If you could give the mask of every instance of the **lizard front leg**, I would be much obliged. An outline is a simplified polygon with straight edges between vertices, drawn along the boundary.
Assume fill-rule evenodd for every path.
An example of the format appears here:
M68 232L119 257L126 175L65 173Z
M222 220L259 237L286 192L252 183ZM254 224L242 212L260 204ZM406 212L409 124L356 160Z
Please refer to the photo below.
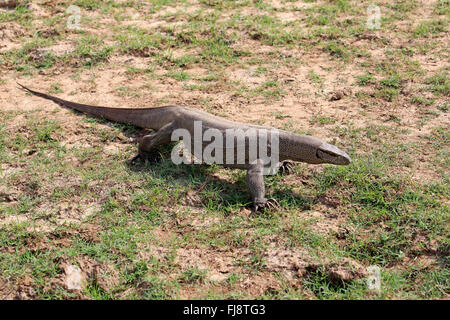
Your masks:
M170 143L171 139L172 132L176 129L175 121L167 124L154 133L149 134L137 139L136 141L138 144L138 154L129 161L133 162L140 158L141 159L146 160L155 158L155 152L159 146Z
M265 195L264 174L263 176L264 166L262 160L256 160L256 163L250 164L247 170L246 181L252 198L254 211L256 212L264 210L266 208L272 209L278 206L277 200L273 199L266 199Z

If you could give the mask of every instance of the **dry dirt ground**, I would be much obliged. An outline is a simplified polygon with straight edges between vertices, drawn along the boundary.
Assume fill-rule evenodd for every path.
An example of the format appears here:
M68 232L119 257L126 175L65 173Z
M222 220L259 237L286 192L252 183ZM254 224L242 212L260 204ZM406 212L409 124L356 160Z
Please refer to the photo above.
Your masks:
M376 1L380 11L379 28L370 29L366 21L371 20L370 1L336 0L239 0L65 1L20 1L16 8L0 8L0 299L183 299L187 298L352 299L449 299L449 76L449 0ZM276 127L318 137L347 151L355 161L348 167L297 165L292 175L266 178L268 194L280 201L279 209L257 216L250 211L244 172L216 167L176 166L169 161L170 148L161 149L162 159L157 163L127 164L137 149L128 140L143 133L141 129L97 120L63 109L48 101L27 94L17 88L16 82L72 101L114 107L144 107L174 104L190 106L230 119ZM70 289L66 283L72 265L80 267L82 281L80 289ZM380 267L381 286L378 291L367 286L370 265ZM71 29L79 14L79 29Z

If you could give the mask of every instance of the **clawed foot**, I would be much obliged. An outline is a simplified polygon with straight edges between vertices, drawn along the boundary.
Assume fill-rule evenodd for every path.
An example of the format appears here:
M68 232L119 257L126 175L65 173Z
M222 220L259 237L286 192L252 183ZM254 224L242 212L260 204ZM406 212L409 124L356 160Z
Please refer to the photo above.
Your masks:
M263 213L266 209L269 210L274 210L278 208L280 206L277 200L272 198L268 199L266 199L265 202L261 202L257 203L254 204L254 212L261 213Z
M147 163L152 163L150 164L157 163L160 159L161 161L161 155L157 152L151 152L139 151L138 154L131 158L127 161L129 164L134 164L138 162Z
M146 136L151 134L153 132L150 130L141 130L136 136L132 137L129 138L129 142L133 144L138 144L142 143L143 138Z
M290 174L293 172L295 165L295 163L290 161L283 161L280 166L279 169L279 173L284 175L286 174Z

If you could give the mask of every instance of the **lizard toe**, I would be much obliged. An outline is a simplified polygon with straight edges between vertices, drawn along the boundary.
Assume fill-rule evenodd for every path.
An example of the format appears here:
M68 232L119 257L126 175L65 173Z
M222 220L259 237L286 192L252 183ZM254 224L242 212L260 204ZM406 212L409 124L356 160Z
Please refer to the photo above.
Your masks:
M279 172L284 175L285 174L289 174L293 173L294 167L295 167L295 163L290 161L283 161L279 169Z
M265 205L265 209L266 208L270 210L273 210L278 208L280 206L277 200L273 198L269 198L271 199L268 199Z
M272 198L268 199L265 202L257 203L254 204L254 211L257 213L263 213L267 210L271 211L276 209L280 206L277 200Z
M139 161L141 157L140 154L136 154L136 155L128 159L127 162L129 164L134 164L138 161Z
M152 164L157 163L162 159L161 154L158 152L151 152L139 151L139 153L133 157L128 160L128 163L133 164L137 162L148 163Z

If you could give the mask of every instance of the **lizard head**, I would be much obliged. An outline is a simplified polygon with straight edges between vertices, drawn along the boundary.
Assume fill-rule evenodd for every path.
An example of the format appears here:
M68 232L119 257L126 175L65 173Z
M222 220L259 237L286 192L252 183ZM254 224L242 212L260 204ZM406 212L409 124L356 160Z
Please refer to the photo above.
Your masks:
M322 160L322 163L328 163L338 165L348 165L351 161L351 159L348 155L348 154L336 147L327 143L323 142L317 149L316 153L316 157L321 160Z
M335 146L322 141L314 137L289 133L284 136L282 142L286 141L285 145L281 148L285 149L284 154L286 159L314 164L319 164L326 163L338 165L348 165L351 161L349 155Z

